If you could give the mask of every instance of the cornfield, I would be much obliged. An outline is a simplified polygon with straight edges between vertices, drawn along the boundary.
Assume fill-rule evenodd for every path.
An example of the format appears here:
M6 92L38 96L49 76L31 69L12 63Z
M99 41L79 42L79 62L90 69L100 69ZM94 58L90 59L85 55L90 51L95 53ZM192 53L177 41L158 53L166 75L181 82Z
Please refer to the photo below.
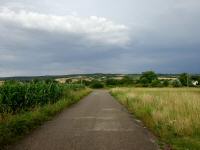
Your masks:
M9 82L5 82L1 87L0 85L0 114L7 113L15 114L24 111L28 110L37 106L41 106L50 103L54 103L59 100L60 97L62 97L64 88L63 86L54 81L41 81L33 82L35 81L25 83L14 81L7 81Z

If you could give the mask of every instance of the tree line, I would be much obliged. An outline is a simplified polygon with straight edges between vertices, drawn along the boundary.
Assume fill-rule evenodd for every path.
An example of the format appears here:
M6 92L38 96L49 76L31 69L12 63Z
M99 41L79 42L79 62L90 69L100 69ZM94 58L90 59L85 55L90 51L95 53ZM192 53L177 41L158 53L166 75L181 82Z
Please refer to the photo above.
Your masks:
M80 81L85 85L94 88L112 87L117 86L126 86L145 87L195 87L193 86L199 87L200 80L200 76L196 75L190 75L186 73L182 73L182 74L176 76L176 78L163 78L159 79L159 76L153 71L145 71L147 72L143 72L139 77L134 77L127 75L125 76L121 79L117 79L110 77L106 78L102 80L95 79L90 81L84 80ZM194 85L193 81L196 81L196 85Z

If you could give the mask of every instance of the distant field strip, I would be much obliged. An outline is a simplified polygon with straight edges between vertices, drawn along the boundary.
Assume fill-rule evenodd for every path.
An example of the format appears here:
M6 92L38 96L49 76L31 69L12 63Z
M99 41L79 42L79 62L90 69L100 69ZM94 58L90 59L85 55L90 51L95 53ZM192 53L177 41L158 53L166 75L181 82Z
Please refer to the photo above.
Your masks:
M134 115L142 120L146 126L150 128L156 135L160 137L161 140L171 145L173 149L188 150L200 150L200 89L194 88L112 88L111 91L112 95L116 97L120 102L128 108L130 112L134 113Z

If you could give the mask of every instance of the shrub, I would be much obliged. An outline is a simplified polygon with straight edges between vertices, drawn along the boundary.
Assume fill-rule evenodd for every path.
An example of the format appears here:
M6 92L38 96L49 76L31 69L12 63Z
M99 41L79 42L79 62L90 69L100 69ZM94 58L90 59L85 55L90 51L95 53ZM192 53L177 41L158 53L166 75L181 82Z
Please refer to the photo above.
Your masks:
M158 80L153 80L151 84L151 87L162 87L162 85L160 81Z
M104 85L99 81L93 81L92 85L91 83L91 88L99 89L104 87Z
M168 87L169 85L169 81L168 80L164 80L163 83L163 84L164 87Z
M119 82L124 85L129 85L133 84L133 80L130 76L126 75L128 76L124 76L122 80Z
M106 81L106 85L109 86L114 86L119 85L119 81L115 79L107 79Z
M179 80L176 80L172 81L172 86L175 87L181 87L182 85L180 81Z

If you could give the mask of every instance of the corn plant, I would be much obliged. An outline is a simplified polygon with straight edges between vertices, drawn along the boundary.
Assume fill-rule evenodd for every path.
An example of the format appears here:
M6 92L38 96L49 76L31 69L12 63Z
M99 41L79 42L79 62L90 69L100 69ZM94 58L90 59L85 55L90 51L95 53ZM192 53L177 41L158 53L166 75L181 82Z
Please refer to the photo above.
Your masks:
M54 81L39 81L35 82L35 81L25 83L13 81L8 81L10 82L5 82L5 84L0 87L0 113L10 113L14 114L19 112L23 110L30 110L28 109L33 108L36 106L41 106L50 103L54 103L56 102L62 97L64 88L62 87L64 86Z

